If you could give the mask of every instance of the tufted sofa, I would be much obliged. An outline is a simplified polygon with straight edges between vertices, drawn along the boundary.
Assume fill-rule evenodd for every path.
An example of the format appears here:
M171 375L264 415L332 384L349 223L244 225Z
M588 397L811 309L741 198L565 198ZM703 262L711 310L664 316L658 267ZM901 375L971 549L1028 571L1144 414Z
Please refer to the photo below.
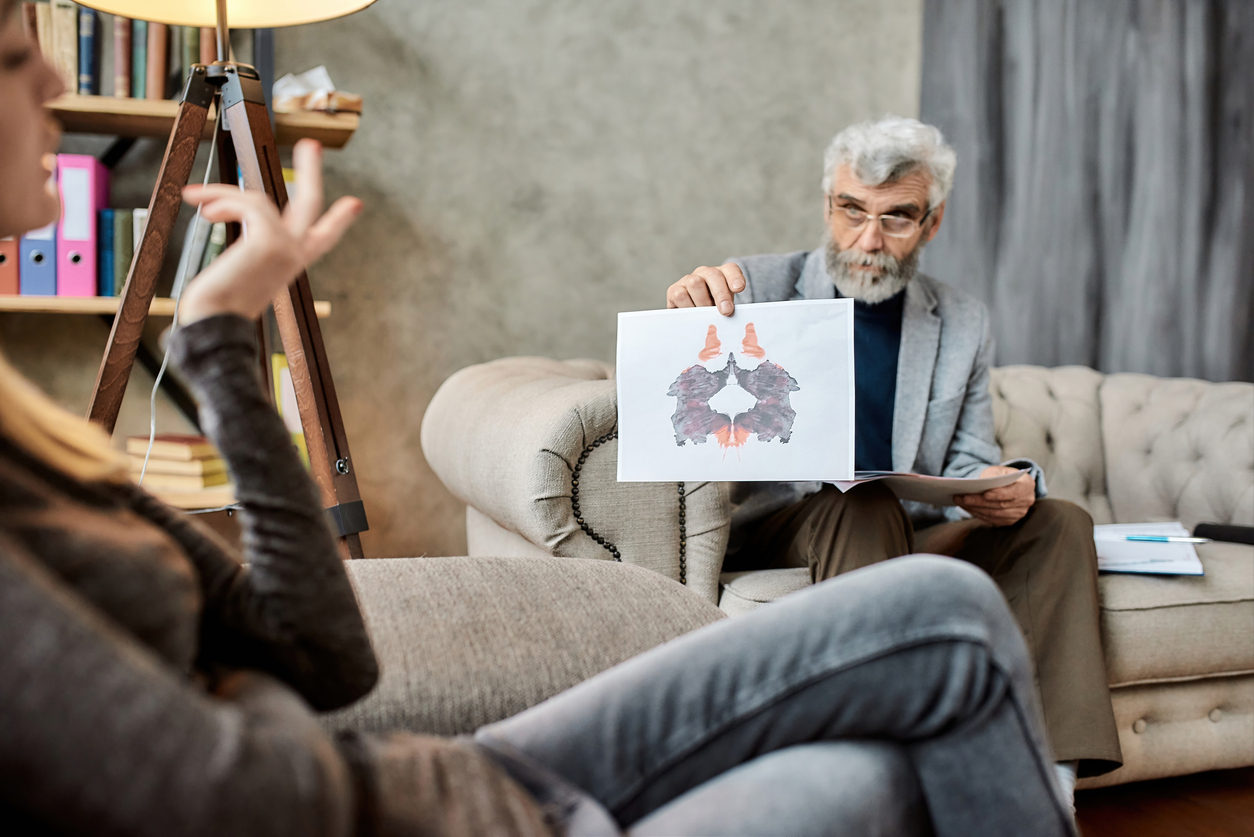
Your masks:
M465 505L470 556L584 558L633 564L666 576L731 616L765 604L809 584L804 569L721 574L730 520L726 485L715 483L617 483L616 394L612 368L596 361L509 358L463 369L441 386L424 417L421 443L430 466ZM1013 366L993 370L992 383L997 436L1005 458L1030 457L1045 467L1050 494L1084 506L1098 523L1173 520L1254 525L1254 386L1126 374L1104 375L1085 368ZM1254 547L1216 543L1199 546L1205 576L1182 578L1105 574L1100 578L1104 643L1125 765L1113 773L1080 782L1085 788L1254 763Z

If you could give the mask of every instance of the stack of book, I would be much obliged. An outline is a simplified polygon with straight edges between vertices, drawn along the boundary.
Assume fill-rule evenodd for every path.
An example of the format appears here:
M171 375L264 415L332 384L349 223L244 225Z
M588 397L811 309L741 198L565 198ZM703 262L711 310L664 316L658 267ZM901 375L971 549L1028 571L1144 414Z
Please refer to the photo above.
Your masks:
M23 3L27 29L60 72L68 90L83 95L112 95L116 97L159 100L179 96L190 66L197 63L208 64L216 60L216 38L214 29L166 25L100 13L67 0L43 0Z
M130 461L130 475L138 483L142 472L142 487L175 507L187 509L215 508L235 503L235 497L225 463L214 445L206 437L184 434L156 434L149 456L149 438L145 436L127 437L127 451Z

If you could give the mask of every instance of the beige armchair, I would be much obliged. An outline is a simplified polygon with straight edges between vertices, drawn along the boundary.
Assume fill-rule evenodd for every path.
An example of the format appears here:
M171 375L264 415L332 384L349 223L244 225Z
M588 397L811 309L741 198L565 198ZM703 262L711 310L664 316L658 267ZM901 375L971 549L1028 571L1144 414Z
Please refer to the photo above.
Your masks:
M471 367L453 375L435 395L423 423L422 446L432 468L466 507L470 556L551 556L619 561L659 572L732 616L773 601L810 583L807 571L791 570L721 574L730 520L726 486L715 483L617 483L616 394L612 368L598 362L511 358ZM1254 385L1102 374L1080 367L1049 369L1019 365L995 370L992 380L997 434L1005 458L1030 457L1044 466L1051 494L1086 507L1097 523L1172 520L1254 525ZM1199 578L1102 575L1103 638L1126 766L1108 775L1080 782L1084 788L1254 763L1254 546L1207 544L1198 549L1207 573Z

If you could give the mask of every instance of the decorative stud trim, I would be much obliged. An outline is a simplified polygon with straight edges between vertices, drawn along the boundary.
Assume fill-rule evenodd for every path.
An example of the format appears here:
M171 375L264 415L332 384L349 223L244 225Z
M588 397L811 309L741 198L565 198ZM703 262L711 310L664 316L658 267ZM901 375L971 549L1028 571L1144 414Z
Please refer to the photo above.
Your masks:
M576 465L572 468L571 477L571 500L572 510L576 522L584 533L609 552L615 561L621 562L621 556L617 547L609 541L594 531L586 522L582 514L579 498L579 486L580 476L588 456L593 449L604 443L617 438L618 434L616 429L605 434L586 445L581 452Z
M616 429L594 440L583 448L577 461L571 472L571 504L576 523L587 536L611 554L615 561L622 562L621 555L616 545L595 531L584 519L580 503L580 479L583 468L592 450L607 442L619 438ZM678 502L679 546L679 583L686 585L686 488L684 482L677 482Z

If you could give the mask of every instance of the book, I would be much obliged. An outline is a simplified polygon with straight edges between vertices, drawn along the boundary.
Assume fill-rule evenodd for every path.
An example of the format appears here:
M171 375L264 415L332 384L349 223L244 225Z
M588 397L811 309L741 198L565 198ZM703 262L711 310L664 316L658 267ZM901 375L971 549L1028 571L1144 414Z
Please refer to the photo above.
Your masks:
M183 26L182 31L182 50L181 71L182 79L186 80L191 67L200 62L201 49L200 44L201 30L197 27Z
M133 244L132 248L133 254L138 254L145 230L148 216L148 208L137 208L132 211L133 221L132 225L133 237Z
M168 98L171 91L180 91L183 75L183 43L185 32L185 27L171 24L168 28L168 45L166 73L166 90Z
M146 99L148 33L148 21L133 20L131 39L132 46L131 93L131 98Z
M128 278L134 251L133 210L121 209L114 212L114 268L113 273L114 279L113 296L120 296Z
M151 456L169 460L186 461L219 457L217 449L206 437L187 434L164 433L156 435L153 443ZM143 457L148 450L149 436L129 436L126 446L127 453Z
M171 297L178 298L186 283L195 277L201 265L212 225L209 221L193 218L185 234L183 248L171 293Z
M115 296L114 290L115 284L114 272L116 267L114 250L115 240L115 210L106 208L98 211L98 228L97 295L103 297L110 297Z
M0 295L15 295L20 293L19 264L19 244L17 238L13 237L0 238Z
M165 24L149 22L148 27L146 66L146 100L162 100L167 98L168 66L169 60L169 27Z
M225 249L226 239L226 222L218 222L213 224L205 249L204 255L201 262L200 268L202 272Z
M89 155L61 154L57 156L58 179L62 211L57 233L57 296L95 297L97 291L97 224L98 210L109 205L109 171L95 158Z
M167 504L175 508L186 510L193 510L216 509L235 504L236 500L234 486L229 484L208 488L197 491L167 491L154 487L149 492Z
M50 4L42 2L35 4L36 22L37 27L36 32L40 51L44 58L50 61L55 61L55 55L52 37L53 26L52 21L52 9Z
M178 461L149 457L147 465L147 474L155 474L195 476L209 475L226 472L227 468L224 459L216 458L201 460ZM144 468L144 456L132 454L130 458L130 470L136 474Z
M284 353L272 353L271 358L272 379L274 391L274 404L288 431L306 467L310 467L307 443L304 434L293 382L287 358Z
M155 488L170 491L192 491L226 484L229 480L227 473L223 472L201 475L178 475L154 473L150 467L143 477L142 485L146 488ZM132 468L131 475L133 481L140 482L140 472Z
M133 51L132 42L132 20L115 15L113 23L114 49L113 71L114 77L114 97L127 98L131 97L132 70Z
M78 87L78 40L79 26L77 5L71 0L52 0L51 6L52 24L52 57L53 63L64 84L67 91L76 91Z
M214 63L217 59L216 36L216 29L209 27L204 27L200 29L199 40L200 45L199 54L200 63L206 65Z
M81 6L78 11L78 60L77 91L79 95L99 95L99 39L100 19L97 11Z

